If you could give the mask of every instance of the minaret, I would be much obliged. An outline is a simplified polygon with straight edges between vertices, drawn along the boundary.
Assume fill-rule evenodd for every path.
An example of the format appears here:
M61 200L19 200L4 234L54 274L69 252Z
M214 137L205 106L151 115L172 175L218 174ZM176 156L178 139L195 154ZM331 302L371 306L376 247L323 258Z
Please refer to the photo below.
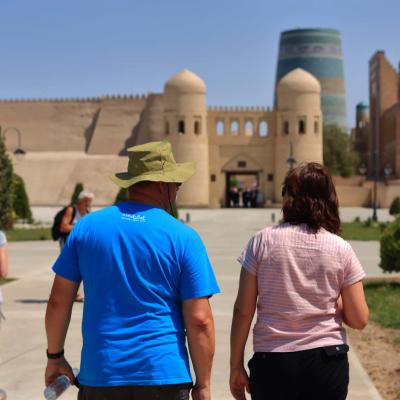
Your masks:
M202 79L190 71L184 69L169 79L164 88L164 140L171 142L175 159L178 163L190 161L196 162L197 169L195 175L188 181L182 185L178 193L178 206L183 207L207 207L209 203L209 171L208 148L208 138L206 130L206 87Z
M284 178L289 169L287 161L290 156L290 142L292 142L293 148L293 157L297 162L292 166L295 167L304 162L314 162L323 163L322 117L321 106L321 87L319 82L314 76L302 69L298 68L285 75L280 81L277 86L277 129L275 145L275 201L281 201L281 189Z

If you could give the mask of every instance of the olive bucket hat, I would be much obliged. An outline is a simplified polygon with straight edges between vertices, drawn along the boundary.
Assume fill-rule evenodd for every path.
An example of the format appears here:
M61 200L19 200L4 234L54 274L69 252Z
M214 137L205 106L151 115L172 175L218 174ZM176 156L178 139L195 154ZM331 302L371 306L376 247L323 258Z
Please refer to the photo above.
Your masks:
M127 172L116 173L109 175L112 181L122 188L127 188L141 181L168 182L183 183L192 177L196 170L196 162L176 163L172 153L171 144L165 140L158 142L152 142L132 147L127 149L129 161Z

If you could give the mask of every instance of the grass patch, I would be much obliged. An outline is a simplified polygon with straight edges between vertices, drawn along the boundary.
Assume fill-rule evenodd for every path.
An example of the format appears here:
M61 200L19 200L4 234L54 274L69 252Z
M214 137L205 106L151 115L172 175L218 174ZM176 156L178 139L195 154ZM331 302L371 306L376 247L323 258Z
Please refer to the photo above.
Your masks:
M17 279L15 278L6 278L4 279L0 279L0 285L3 285L13 281Z
M50 229L10 229L6 231L6 237L9 242L18 241L27 241L48 240L52 240L51 233Z
M372 282L364 285L365 295L370 312L370 319L379 324L384 328L389 328L400 329L400 283L396 282ZM400 335L396 340L400 346Z
M370 223L364 222L352 222L348 223L342 223L340 227L342 231L341 237L346 240L376 241L379 241L382 233L384 229L387 225L386 223L380 223L374 222Z

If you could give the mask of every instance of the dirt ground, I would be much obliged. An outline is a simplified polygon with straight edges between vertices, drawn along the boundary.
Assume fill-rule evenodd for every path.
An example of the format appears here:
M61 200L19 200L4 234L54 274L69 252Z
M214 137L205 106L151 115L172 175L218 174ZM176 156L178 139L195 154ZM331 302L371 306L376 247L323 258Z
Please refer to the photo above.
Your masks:
M357 355L374 384L384 400L395 400L400 399L400 331L396 329L385 329L370 321L364 331L358 331L348 328L347 330L350 341Z

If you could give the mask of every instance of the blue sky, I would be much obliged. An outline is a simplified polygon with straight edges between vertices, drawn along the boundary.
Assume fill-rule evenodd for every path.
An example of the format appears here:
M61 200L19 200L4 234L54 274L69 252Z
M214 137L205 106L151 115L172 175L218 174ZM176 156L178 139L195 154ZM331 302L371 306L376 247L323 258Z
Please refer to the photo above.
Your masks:
M339 29L342 36L349 124L354 127L355 105L360 101L368 101L368 59L378 50L384 50L388 59L397 70L400 57L400 26L399 22L400 2L392 0L372 1L344 0L265 1L257 0L237 1L205 0L199 1L149 0L145 1L101 0L3 0L0 5L1 22L0 27L0 98L90 97L111 94L162 92L165 81L181 69L188 68L200 76L207 83L207 105L240 106L272 106L280 31L288 29L322 27Z

